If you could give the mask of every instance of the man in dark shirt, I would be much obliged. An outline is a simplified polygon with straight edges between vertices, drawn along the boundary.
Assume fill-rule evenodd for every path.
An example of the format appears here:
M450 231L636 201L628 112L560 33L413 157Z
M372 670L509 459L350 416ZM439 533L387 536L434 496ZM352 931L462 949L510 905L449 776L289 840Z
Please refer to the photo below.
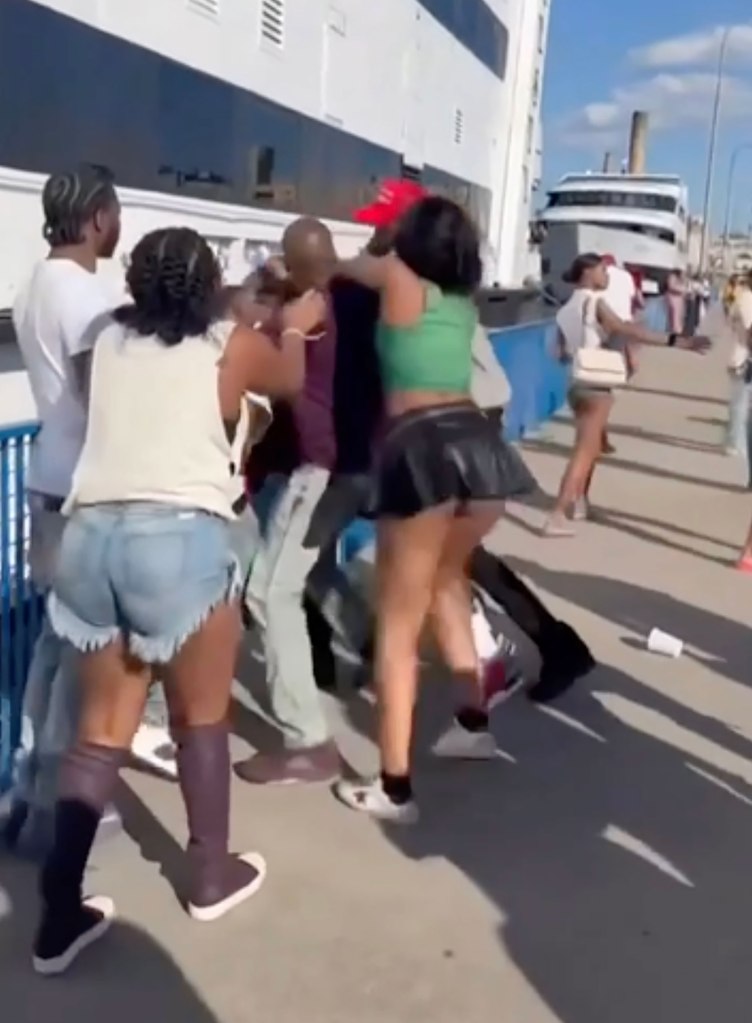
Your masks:
M259 753L236 768L241 779L258 784L331 780L339 774L338 750L332 741L315 682L303 600L307 577L321 554L316 546L304 546L312 515L326 489L338 455L332 409L335 379L336 329L331 305L324 323L306 339L306 374L304 388L294 400L275 404L274 418L265 436L251 451L248 476L255 491L253 503L260 522L261 542L251 568L245 597L253 618L264 627L267 684L269 688L271 708L284 740L281 750L271 753ZM288 227L283 239L283 253L288 275L287 285L302 293L310 288L326 289L337 258L328 227L311 218L301 218ZM273 332L273 322L264 328Z

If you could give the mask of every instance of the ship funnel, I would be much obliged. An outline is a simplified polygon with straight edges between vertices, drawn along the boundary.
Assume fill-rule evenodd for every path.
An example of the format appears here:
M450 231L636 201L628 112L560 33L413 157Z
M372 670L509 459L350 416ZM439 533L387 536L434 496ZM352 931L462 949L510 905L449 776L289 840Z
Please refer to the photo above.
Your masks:
M644 174L646 170L646 151L648 127L648 114L643 111L635 111L632 118L629 147L628 172L636 175Z
M614 172L614 161L613 154L607 151L604 155L603 166L603 174L610 174Z

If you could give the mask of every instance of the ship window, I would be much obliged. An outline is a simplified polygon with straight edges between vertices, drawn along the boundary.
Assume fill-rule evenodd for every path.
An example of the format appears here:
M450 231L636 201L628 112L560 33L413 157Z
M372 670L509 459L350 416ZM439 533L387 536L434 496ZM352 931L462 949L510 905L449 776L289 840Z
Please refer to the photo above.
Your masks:
M0 0L0 166L41 175L79 160L111 167L120 187L147 191L348 221L384 178L399 178L404 165L400 154L273 102L255 94L28 0ZM488 224L490 191L426 165L421 173L427 187L441 189L472 212L483 230ZM28 40L35 39L35 74L28 74Z
M464 117L463 112L460 108L456 108L454 116L454 140L455 144L459 145L463 142L464 128Z
M506 73L509 40L507 28L484 0L419 0L422 6L450 33L490 70L503 80Z
M189 9L203 15L213 18L218 18L220 11L220 0L187 0Z
M678 201L670 196L637 192L622 192L607 190L575 190L554 192L550 195L549 208L566 206L581 207L601 206L651 210L672 213L677 212Z
M284 44L285 30L285 15L284 0L261 0L261 36L264 41L282 49Z

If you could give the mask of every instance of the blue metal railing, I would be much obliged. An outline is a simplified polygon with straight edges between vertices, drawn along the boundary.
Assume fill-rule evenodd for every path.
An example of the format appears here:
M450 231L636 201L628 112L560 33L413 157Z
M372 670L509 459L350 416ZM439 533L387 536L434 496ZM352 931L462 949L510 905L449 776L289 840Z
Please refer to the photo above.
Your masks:
M26 472L30 447L38 428L36 423L24 423L0 429L0 792L9 780L13 752L19 741L20 711L28 666L41 621L42 599L36 592L30 578L28 556L30 536L30 520L26 503Z
M0 428L0 793L9 781L13 750L18 746L23 690L34 643L39 631L43 611L42 599L31 583L28 559L30 521L25 496L29 449L38 427L34 422ZM566 372L551 356L552 323L543 321L490 332L494 349L508 376L512 391L512 398L505 412L505 429L509 439L517 439L536 429L562 406L566 392ZM346 532L341 545L342 556L349 559L372 540L372 530L369 523L358 521Z

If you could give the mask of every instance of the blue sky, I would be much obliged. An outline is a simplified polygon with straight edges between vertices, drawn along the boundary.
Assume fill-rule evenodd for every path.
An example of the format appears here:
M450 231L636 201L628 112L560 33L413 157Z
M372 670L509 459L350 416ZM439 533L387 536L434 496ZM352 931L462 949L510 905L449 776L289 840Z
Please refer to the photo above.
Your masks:
M713 219L717 225L723 217L730 156L736 145L749 144L749 150L740 155L733 191L733 217L735 225L745 230L752 222L752 0L667 0L632 0L628 3L614 3L607 0L553 0L544 97L544 184L550 184L565 172L600 168L606 149L622 157L626 151L630 115L634 108L648 109L652 121L648 149L649 170L680 173L689 184L692 210L698 214L702 207L710 119L722 27L735 25L729 44L724 80L724 106L720 128Z

